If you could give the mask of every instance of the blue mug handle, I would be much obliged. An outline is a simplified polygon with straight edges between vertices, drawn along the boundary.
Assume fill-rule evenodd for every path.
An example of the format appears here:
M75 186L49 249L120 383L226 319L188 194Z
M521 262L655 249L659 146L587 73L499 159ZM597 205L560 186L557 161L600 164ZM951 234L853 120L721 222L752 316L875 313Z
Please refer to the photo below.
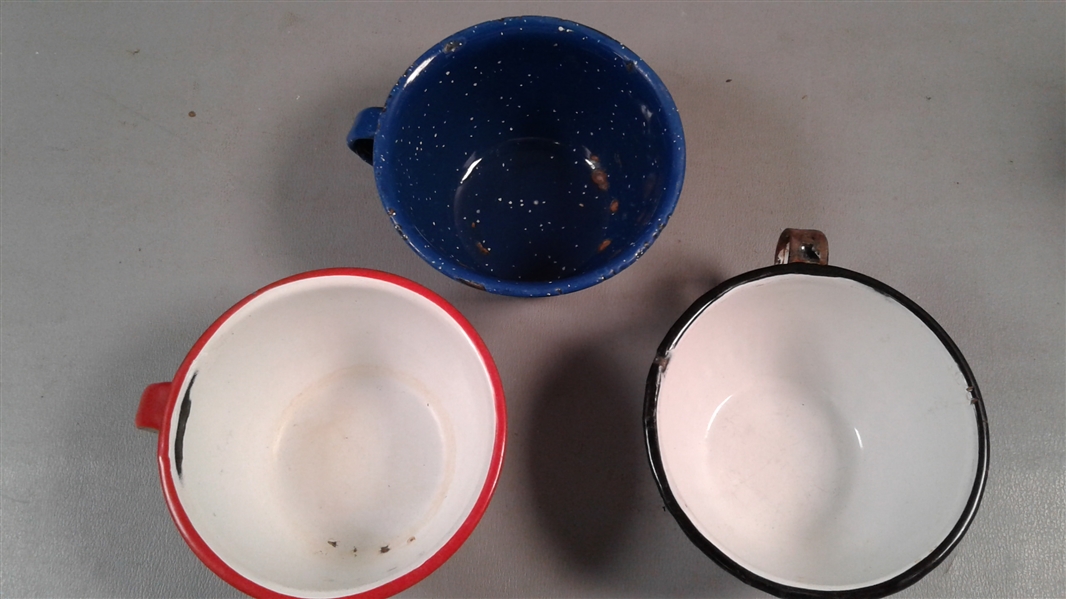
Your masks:
M371 107L363 110L358 114L347 137L348 147L368 164L373 164L373 151L374 137L377 131L380 116L383 111L382 107Z

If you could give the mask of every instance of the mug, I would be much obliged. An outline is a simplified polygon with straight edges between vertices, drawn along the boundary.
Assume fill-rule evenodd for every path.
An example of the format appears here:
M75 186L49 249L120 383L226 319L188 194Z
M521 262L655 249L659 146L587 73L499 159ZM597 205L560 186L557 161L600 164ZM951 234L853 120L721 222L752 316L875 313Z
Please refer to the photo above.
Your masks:
M506 412L501 380L488 350L469 322L440 296L402 277L365 269L334 269L298 274L253 293L225 313L198 339L171 381L147 387L136 415L136 426L159 431L158 464L165 500L178 529L195 554L222 579L251 596L324 598L390 595L412 586L446 561L471 533L487 507L501 469L506 431Z
M660 78L634 52L602 33L571 21L536 16L499 19L473 26L442 40L413 63L391 91L383 107L364 109L357 117L347 139L350 149L372 165L380 198L398 233L425 261L444 274L481 290L513 296L549 296L580 290L617 274L645 253L667 223L681 192L685 163L684 134L676 106Z
M959 542L976 514L988 474L988 425L979 388L961 352L931 316L899 292L866 275L827 265L828 247L823 233L787 229L779 241L777 264L729 279L700 298L677 320L658 349L647 381L644 422L648 455L663 501L691 541L722 567L751 586L781 597L881 597L910 586L938 565Z

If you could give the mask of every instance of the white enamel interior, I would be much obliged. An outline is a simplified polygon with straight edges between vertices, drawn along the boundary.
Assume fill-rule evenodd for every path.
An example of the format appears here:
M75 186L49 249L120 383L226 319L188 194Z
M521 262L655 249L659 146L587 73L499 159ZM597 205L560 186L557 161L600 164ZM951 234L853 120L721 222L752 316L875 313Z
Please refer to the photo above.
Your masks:
M300 280L265 292L247 304L219 328L189 368L191 407L184 436L182 477L171 463L178 495L192 524L210 548L238 573L271 590L296 596L337 597L368 590L413 570L441 548L471 512L490 470L497 416L491 379L472 341L443 309L417 293L381 280L350 276L327 276ZM175 412L170 433L173 441L179 420Z
M659 392L657 413L660 451L667 481L678 503L700 533L739 565L771 581L807 589L836 590L862 587L888 580L914 566L944 540L963 512L978 470L978 429L963 373L933 331L897 301L850 279L787 274L744 284L722 295L694 321L673 349Z

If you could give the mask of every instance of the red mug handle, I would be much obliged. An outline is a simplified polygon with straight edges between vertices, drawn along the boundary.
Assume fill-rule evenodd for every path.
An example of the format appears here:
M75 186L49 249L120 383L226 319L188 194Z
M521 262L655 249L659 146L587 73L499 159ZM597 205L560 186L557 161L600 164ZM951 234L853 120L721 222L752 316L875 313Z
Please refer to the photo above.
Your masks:
M135 425L141 429L159 431L162 427L165 411L169 397L172 384L171 382L163 382L149 385L143 392L135 418Z

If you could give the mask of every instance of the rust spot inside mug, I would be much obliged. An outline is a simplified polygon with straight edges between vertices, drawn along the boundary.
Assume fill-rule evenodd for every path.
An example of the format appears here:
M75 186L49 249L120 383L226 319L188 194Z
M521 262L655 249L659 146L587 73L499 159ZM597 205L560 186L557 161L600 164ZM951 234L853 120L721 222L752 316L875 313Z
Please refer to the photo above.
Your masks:
M491 250L483 245L480 241L475 244L479 252L485 255L489 254Z
M598 155L590 154L588 160L593 169L591 173L591 180L600 190L605 191L609 188L608 176L605 170L601 167Z
M592 171L591 176L593 183L601 190L606 192L609 188L609 184L607 174L603 169L596 169Z
M597 251L600 252L604 251L607 247L609 247L611 243L611 239L604 239L600 244Z
M619 208L619 203L617 199L612 199L612 201L609 206L609 209L612 214L617 212Z

